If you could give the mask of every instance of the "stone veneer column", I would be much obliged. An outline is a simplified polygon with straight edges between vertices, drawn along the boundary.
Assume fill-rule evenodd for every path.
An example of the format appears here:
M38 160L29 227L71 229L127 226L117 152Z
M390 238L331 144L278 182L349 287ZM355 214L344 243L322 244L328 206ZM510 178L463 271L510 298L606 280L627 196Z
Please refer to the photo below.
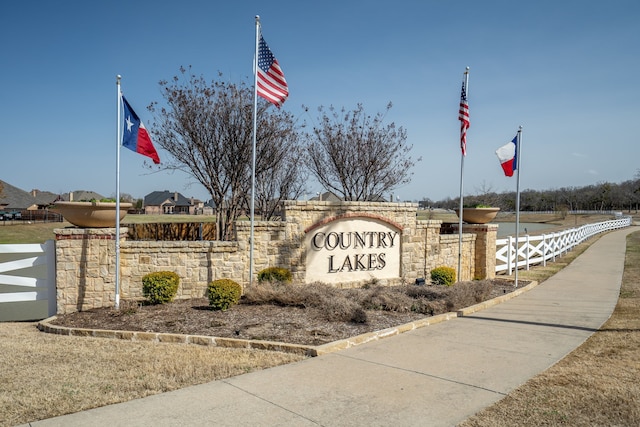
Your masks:
M115 303L115 228L65 228L53 230L56 236L56 277L57 299L57 313L61 314L101 307L107 307ZM123 226L120 230L120 242L126 240L128 229Z
M412 241L415 261L406 273L405 278L408 283L415 283L415 279L422 278L429 282L430 272L438 262L438 257L440 253L440 235L442 220L422 220L417 221ZM410 248L404 247L405 251Z
M473 233L476 235L475 248L475 269L473 279L491 279L495 278L496 257L496 244L498 224L483 224L477 225L463 224L463 233Z
M295 266L290 257L290 247L291 243L286 231L286 224L281 221L254 221L254 248L253 246L254 264L253 279L257 281L257 273L266 268L271 267L281 267L288 268L295 272ZM238 251L244 266L244 270L240 283L244 286L249 284L250 280L249 272L250 262L250 222L246 221L236 221L235 226L236 237L238 244Z

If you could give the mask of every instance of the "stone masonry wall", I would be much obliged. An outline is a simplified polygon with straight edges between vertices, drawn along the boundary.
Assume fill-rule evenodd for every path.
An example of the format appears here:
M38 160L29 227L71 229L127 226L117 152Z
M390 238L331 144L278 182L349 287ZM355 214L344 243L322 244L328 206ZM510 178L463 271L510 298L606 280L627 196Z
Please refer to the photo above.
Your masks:
M304 283L306 267L305 233L315 225L339 218L359 217L383 219L400 229L400 277L381 283L388 285L414 282L416 278L429 279L431 270L436 267L447 266L457 269L458 257L458 235L440 234L441 222L436 220L420 221L416 219L417 205L412 203L338 202L286 201L283 221L254 221L253 280L259 271L268 267L284 267L291 270L295 283ZM121 227L120 244L120 295L121 299L142 298L142 277L149 272L168 270L176 272L182 278L177 298L204 297L208 283L218 278L229 278L245 286L249 285L250 245L250 221L238 221L236 225L236 241L230 242L197 241L126 241L127 229ZM113 306L115 301L115 228L95 229L66 228L56 230L57 296L57 308L59 314L92 308ZM462 280L495 276L495 243L497 226L465 226L462 237ZM356 282L343 285L356 286Z
M115 295L115 229L94 229L67 228L55 230L56 236L56 273L57 313L61 314L91 308L112 306ZM126 237L126 228L121 228L121 240Z

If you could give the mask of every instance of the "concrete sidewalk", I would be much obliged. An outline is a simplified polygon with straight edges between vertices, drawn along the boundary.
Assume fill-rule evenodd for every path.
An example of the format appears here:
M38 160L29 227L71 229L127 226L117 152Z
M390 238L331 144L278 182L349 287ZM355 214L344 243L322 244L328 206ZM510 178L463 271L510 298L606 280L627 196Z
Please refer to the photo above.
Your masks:
M532 377L548 368L580 345L609 318L617 301L624 266L625 236L638 228L632 227L604 235L569 266L534 289L504 303L479 312L375 342L291 364L123 403L31 423L33 427L72 426L242 426L453 426L495 402Z

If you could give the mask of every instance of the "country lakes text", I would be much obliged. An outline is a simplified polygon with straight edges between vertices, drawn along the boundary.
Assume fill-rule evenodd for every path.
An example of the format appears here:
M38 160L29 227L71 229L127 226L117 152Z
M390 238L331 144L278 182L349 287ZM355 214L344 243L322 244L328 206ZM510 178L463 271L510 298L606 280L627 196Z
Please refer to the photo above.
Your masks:
M347 232L318 232L311 238L312 249L329 251L328 262L328 273L383 270L386 265L386 254L385 249L392 248L397 244L398 232L380 231L351 231ZM345 255L337 254L338 251L353 251Z

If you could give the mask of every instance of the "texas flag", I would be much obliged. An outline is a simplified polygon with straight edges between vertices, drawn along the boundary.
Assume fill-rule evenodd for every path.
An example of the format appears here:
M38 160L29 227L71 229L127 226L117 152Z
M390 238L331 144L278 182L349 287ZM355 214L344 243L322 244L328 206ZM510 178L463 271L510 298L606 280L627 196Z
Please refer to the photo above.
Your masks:
M506 176L510 177L513 176L515 170L517 170L517 134L512 141L496 150L496 153Z
M156 150L144 125L126 100L124 96L122 97L124 108L124 121L123 146L133 151L148 157L152 159L155 164L159 164L160 160Z

